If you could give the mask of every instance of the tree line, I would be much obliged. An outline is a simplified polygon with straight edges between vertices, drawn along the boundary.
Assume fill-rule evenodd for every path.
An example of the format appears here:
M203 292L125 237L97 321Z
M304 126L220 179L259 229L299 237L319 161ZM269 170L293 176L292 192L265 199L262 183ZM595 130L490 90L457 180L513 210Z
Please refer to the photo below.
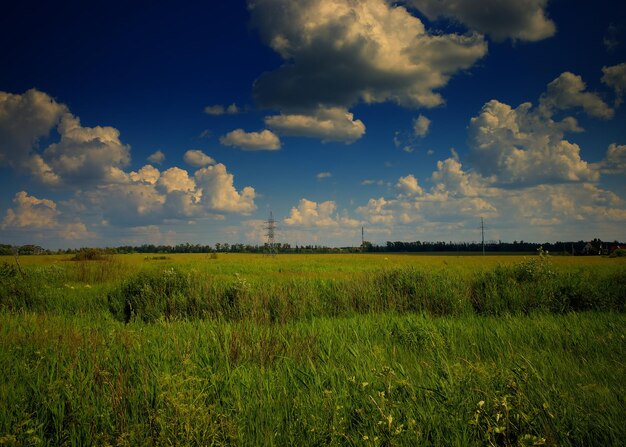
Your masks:
M380 245L365 241L361 247L331 247L320 245L292 245L288 243L275 243L272 248L267 244L217 243L213 245L193 244L188 243L173 245L166 245L144 244L136 246L127 245L97 249L102 253L113 254L146 253L157 253L162 254L173 253L266 253L270 252L281 253L356 253L360 252L375 253L391 253L482 252L483 246L480 242L426 241L388 241L384 244ZM626 247L625 243L614 241L609 243L596 238L590 241L550 242L540 243L521 241L506 242L498 241L485 242L484 249L486 253L536 253L540 248L553 254L568 254L572 255L595 254L607 254L617 249ZM8 244L0 244L0 255L13 255L17 249L19 255L60 254L76 254L86 248L50 250L37 245L23 245L18 247Z

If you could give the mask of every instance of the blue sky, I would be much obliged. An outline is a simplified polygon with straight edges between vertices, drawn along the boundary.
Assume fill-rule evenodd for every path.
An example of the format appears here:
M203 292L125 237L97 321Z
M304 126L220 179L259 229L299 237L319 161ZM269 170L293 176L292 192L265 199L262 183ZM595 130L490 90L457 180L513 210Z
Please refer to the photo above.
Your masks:
M541 241L591 239L626 239L626 105L626 7L614 1L585 2L557 0L411 0L397 3L384 0L251 0L172 6L166 2L122 3L11 4L0 19L0 44L4 54L0 80L0 241L4 243L37 243L51 248L152 243L263 242L263 222L271 209L279 222L278 240L294 244L358 245L362 225L367 239L380 244L388 240L478 240L480 217L486 218L488 239Z

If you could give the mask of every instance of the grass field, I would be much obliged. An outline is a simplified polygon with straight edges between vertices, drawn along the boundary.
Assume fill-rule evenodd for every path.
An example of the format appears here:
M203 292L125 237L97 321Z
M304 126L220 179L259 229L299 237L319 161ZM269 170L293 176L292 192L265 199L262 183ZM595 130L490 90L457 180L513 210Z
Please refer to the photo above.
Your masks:
M25 276L15 269L13 258L0 259L0 445L593 445L621 445L626 437L626 263L624 259L523 256L287 255L270 258L255 255L219 254L216 260L204 255L118 255L102 261L71 261L61 256L20 257Z

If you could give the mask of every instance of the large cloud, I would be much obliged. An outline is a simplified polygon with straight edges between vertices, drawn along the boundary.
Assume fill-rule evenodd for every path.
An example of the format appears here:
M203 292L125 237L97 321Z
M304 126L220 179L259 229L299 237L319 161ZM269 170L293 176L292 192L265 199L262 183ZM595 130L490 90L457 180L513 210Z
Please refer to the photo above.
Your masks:
M532 41L538 41L554 35L556 29L555 25L546 15L547 0L409 0L408 3L418 9L432 20L442 17L446 17L461 22L471 29L490 35L495 41L502 41L506 39Z
M281 55L286 63L275 71L263 74L254 84L254 95L261 106L275 108L287 113L311 112L320 107L348 107L360 101L368 103L392 101L402 105L430 107L440 105L444 99L434 91L445 86L452 75L471 66L487 52L486 42L480 35L429 34L421 21L401 6L391 6L384 0L307 0L295 2L290 0L248 0L253 21L265 42Z
M284 114L265 117L266 125L281 135L312 137L320 139L324 142L335 141L344 142L349 144L360 138L365 132L365 126L361 120L354 120L353 115L343 108L338 107L334 108L320 108L311 114Z
M283 220L284 224L288 226L314 228L336 228L341 226L346 227L355 227L361 224L358 220L352 219L346 214L340 215L337 211L337 204L333 201L317 202L302 198L296 207L292 207L289 216Z
M16 206L8 209L0 227L3 231L16 232L14 231L22 232L35 233L37 239L44 239L49 241L50 238L58 237L67 240L78 240L95 237L93 233L87 230L86 226L81 221L60 221L61 212L57 208L57 204L53 200L47 199L41 199L30 195L24 191L20 191L15 196L13 201Z
M615 231L620 222L626 221L626 203L619 196L592 183L543 184L519 189L503 188L494 185L492 181L464 168L455 157L438 162L437 169L431 176L432 187L417 194L406 194L404 185L413 183L413 175L402 177L398 180L398 194L390 197L371 198L365 205L356 208L367 222L367 231L380 234L392 234L399 240L414 240L422 238L444 240L476 240L479 235L477 229L481 215L488 220L488 238L510 240L523 238L535 240L569 240L598 236L615 239L620 235Z
M47 94L32 88L23 94L13 94L5 92L0 92L0 165L7 164L14 168L23 168L27 166L31 157L31 151L40 139L49 135L51 131L58 123L61 118L67 111L66 106L58 103ZM38 160L36 169L41 170L42 160ZM43 171L50 170L44 166Z
M471 119L469 129L469 142L472 149L472 155L476 168L485 176L495 176L500 184L523 185L545 183L587 181L598 180L597 172L590 167L588 163L581 159L579 146L564 139L564 130L578 130L574 120L556 122L533 111L531 103L524 103L515 109L494 99L484 105L479 115Z
M200 150L187 150L184 155L184 161L188 164L195 167L201 167L213 164L215 163L215 160L211 157L207 155Z
M56 174L65 182L69 184L76 184L95 183L103 181L115 181L118 177L120 169L127 166L130 162L130 147L122 143L119 138L120 132L112 127L83 127L77 117L67 114L62 119L58 127L61 137L60 141L47 147L43 154L43 158Z
M595 93L586 91L586 86L581 77L569 72L565 72L548 84L547 91L540 97L540 108L548 109L545 111L550 114L553 109L562 110L578 107L582 108L588 115L598 118L608 119L613 117L614 111Z
M603 73L602 82L614 89L616 97L615 102L616 107L621 105L623 95L626 93L626 63L622 63L614 66L606 66L602 68Z
M606 157L600 162L597 165L601 172L605 174L626 174L626 145L620 145L612 143L607 150Z
M268 130L264 130L259 132L247 132L242 129L237 129L228 133L220 138L220 143L226 146L233 146L247 151L272 150L279 150L281 146L280 139L272 132Z
M535 108L528 101L515 108L496 100L491 100L484 105L478 116L471 118L469 128L469 141L472 159L477 170L485 176L492 176L495 181L502 185L533 185L545 183L596 181L599 177L598 170L581 158L579 146L565 139L565 132L582 132L575 118L569 116L558 121L553 118L556 111L579 107L591 116L601 118L610 118L614 112L596 94L585 91L585 85L581 78L569 72L565 72L548 84L547 91L540 96L539 106Z
M254 202L255 194L255 189L246 185L239 193L234 186L234 176L227 172L225 165L218 163L218 164L200 169L194 175L197 184L202 190L202 204L212 210L220 212L232 212L248 214L256 209Z

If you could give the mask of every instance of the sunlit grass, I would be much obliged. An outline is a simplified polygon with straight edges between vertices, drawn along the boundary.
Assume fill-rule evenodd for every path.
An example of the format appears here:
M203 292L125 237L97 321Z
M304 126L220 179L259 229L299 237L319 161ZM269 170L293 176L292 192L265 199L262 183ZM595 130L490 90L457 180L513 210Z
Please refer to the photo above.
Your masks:
M70 261L64 256L21 256L25 277L13 269L14 258L0 259L0 392L0 445L585 445L619 445L626 437L623 417L626 412L626 268L625 259L521 256L311 255L264 256L220 253L216 260L202 254L166 256L171 259L154 259L152 255L116 255L104 261Z

